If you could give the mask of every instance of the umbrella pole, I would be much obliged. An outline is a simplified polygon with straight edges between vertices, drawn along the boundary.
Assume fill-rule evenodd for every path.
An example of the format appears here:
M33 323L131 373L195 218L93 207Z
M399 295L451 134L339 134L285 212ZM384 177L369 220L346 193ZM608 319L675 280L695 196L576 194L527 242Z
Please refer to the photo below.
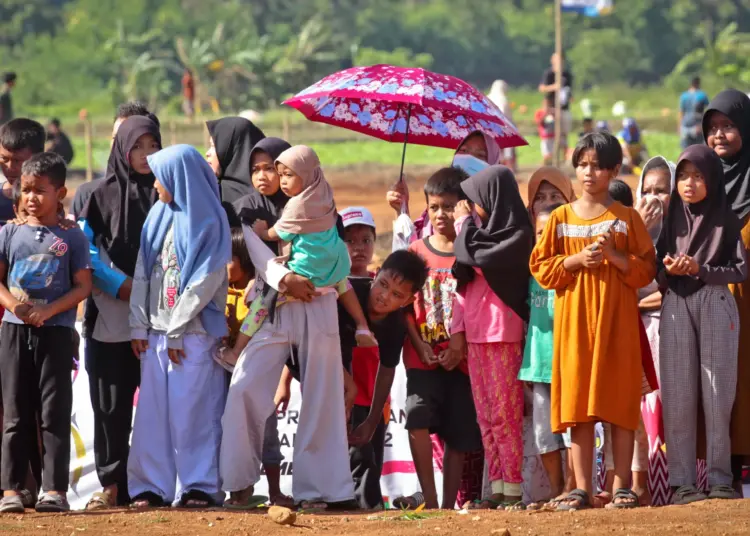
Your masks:
M409 105L407 109L407 120L404 143L402 152L401 169L400 167L399 181L405 182L403 173L405 164L406 149L408 142L408 136L410 127L411 105ZM402 202L401 210L402 214L408 214L408 207L405 202Z

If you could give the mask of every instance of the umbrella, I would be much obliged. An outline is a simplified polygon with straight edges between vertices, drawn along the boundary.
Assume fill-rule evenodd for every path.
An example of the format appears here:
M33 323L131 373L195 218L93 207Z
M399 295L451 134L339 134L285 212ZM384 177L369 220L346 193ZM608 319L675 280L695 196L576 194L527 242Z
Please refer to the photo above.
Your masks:
M493 137L501 148L529 145L511 122L485 95L469 84L455 77L435 73L419 68L404 68L381 64L365 67L355 67L331 74L284 102L303 113L309 120L334 125L392 142L405 142L402 157L402 173L407 143L456 149L461 141L472 132L479 130Z

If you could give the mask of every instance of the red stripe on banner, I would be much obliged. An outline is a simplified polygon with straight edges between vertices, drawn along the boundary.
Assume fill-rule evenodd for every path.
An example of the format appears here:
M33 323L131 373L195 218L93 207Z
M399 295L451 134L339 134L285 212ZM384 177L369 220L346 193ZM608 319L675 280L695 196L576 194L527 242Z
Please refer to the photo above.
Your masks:
M397 473L415 473L416 471L413 461L388 461L383 463L382 476Z

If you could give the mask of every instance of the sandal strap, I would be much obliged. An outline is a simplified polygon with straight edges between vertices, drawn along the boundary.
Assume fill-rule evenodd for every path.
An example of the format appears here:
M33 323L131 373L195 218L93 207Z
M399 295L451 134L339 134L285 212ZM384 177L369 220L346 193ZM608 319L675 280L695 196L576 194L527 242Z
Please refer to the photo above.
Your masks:
M618 488L615 492L612 499L631 499L638 500L638 496L633 490L625 488Z
M699 494L701 493L695 486L691 485L684 485L674 490L674 494L682 498L692 495Z
M711 487L711 491L730 492L735 493L736 491L733 487L725 484L718 484L716 485Z

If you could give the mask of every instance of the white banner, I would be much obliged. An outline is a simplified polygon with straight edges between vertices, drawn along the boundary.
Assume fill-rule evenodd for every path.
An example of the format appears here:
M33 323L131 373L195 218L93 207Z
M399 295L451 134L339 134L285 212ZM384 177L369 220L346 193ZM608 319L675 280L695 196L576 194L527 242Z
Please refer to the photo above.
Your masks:
M83 509L91 494L101 488L94 466L93 439L93 413L91 407L88 378L85 368L83 343L82 339L80 353L82 357L79 369L73 373L73 406L71 431L72 437L71 447L69 500L73 509ZM385 502L389 503L395 498L413 493L420 490L411 455L407 433L405 426L406 375L402 365L398 366L392 391L391 418L387 431L383 473L381 487ZM279 416L279 432L284 460L281 467L281 488L284 493L291 495L293 445L299 414L301 400L298 383L294 381L292 389L292 398L287 411ZM543 466L534 452L525 452L524 467L524 500L540 500L549 496L549 486ZM525 445L530 445L531 432L530 419L526 418L524 427ZM262 478L256 487L256 494L267 495L267 482ZM442 473L435 468L435 478L439 497L442 489Z

